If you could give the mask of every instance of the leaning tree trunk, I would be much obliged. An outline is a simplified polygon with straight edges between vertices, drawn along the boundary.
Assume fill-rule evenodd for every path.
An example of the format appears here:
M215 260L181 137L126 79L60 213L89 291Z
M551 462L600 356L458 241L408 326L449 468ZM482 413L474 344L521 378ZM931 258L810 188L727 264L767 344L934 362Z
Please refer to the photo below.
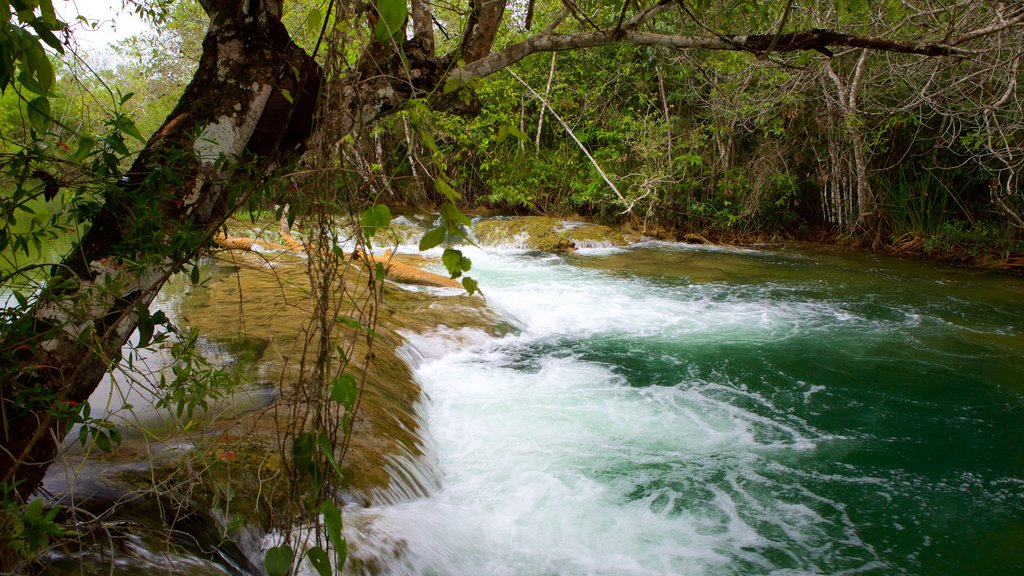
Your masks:
M473 113L479 108L475 102L439 90L458 58L476 59L490 51L505 4L503 0L471 0L471 26L458 52L438 57L427 27L419 23L412 41L404 44L401 55L394 44L368 43L355 67L343 77L328 83L316 61L294 43L280 20L282 0L200 0L211 19L198 69L175 109L139 155L124 180L108 197L82 242L59 267L32 309L18 322L23 344L15 361L0 363L0 413L2 424L0 485L16 485L15 495L25 501L39 488L46 470L56 456L69 425L68 408L85 402L113 363L166 279L193 256L272 169L297 160L317 123L342 138L401 108L411 98L429 98L434 108ZM428 2L414 0L413 18L431 19ZM317 102L329 96L331 110L319 110ZM0 573L10 557L0 549Z
M0 465L3 483L17 483L16 494L23 500L32 496L59 450L68 427L67 408L86 401L110 366L165 280L195 254L232 211L248 196L254 182L270 167L296 155L310 132L321 76L320 68L304 51L292 43L280 20L281 0L207 0L203 3L211 19L197 73L162 128L149 140L125 178L108 196L78 248L63 262L21 324L26 333L20 362L0 367L2 384L3 436Z

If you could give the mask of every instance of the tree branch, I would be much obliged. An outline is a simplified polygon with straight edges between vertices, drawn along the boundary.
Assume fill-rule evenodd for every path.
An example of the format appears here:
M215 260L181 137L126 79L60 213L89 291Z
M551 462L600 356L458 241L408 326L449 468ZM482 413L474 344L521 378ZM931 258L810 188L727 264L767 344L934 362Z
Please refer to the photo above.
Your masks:
M1024 23L1024 11L1010 19L988 27L972 31L964 34L955 39L950 45L957 46L974 39L993 34L1011 27Z
M433 54L435 43L433 28L434 21L429 0L411 0L411 15L413 22L413 39L419 43L426 52Z
M467 62L473 62L485 57L490 51L499 28L506 4L505 0L471 0L471 11L459 50L462 59Z
M463 82L487 76L532 54L540 52L574 50L621 42L675 49L742 50L761 53L774 43L774 52L789 52L809 50L822 50L831 46L844 46L882 51L932 56L966 56L974 52L938 43L901 41L853 35L820 29L777 35L744 35L716 37L659 34L628 29L617 33L613 29L564 35L540 34L449 72L448 79Z

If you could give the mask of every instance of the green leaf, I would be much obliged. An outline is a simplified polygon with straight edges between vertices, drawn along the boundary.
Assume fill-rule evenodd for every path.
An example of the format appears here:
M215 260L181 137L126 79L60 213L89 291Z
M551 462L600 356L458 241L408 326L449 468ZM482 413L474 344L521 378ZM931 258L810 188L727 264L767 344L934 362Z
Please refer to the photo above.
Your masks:
M344 405L347 411L352 411L354 407L358 394L358 386L355 378L352 374L344 373L333 380L332 384L331 393L332 400L340 404Z
M39 96L28 103L28 118L33 128L40 132L45 132L49 127L51 120L51 110L49 100L44 96Z
M121 442L121 434L120 430L115 427L111 427L107 431L111 441L114 446L119 446Z
M51 0L40 0L39 5L43 21L51 25L56 25L57 23L56 15Z
M515 126L508 125L504 125L499 128L498 136L497 139L498 143L502 143L510 135L522 141L528 141L529 137Z
M337 321L347 326L356 330L363 330L363 326L359 321L352 318L344 317L338 317Z
M23 71L18 74L17 80L21 85L22 87L31 92L41 96L53 97L56 96L45 88L31 75L23 70Z
M40 87L49 92L55 86L55 74L51 63L44 49L38 44L33 44L29 50L27 50L25 57L28 70L36 79Z
M124 142L123 138L120 134L115 132L110 134L103 139L106 144L117 153L126 156L130 154L130 152Z
M194 265L191 270L190 275L190 280L193 285L198 285L200 281L200 271L198 265Z
M32 26L35 31L44 42L60 54L65 54L64 49L59 39L53 33L51 29L36 22L32 22ZM64 29L62 25L54 29Z
M441 214L445 221L451 225L460 225L467 226L471 225L471 220L461 212L455 204L450 202L443 205L441 209Z
M463 286L467 291L469 295L473 295L476 292L480 292L477 281L469 277L465 277L462 281Z
M305 26L307 34L312 36L318 34L323 24L323 16L320 10L316 7L312 7L307 13L306 17Z
M137 128L134 122L129 118L125 116L119 116L116 121L115 125L117 129L125 133L139 141L145 144L145 140Z
M40 518L42 515L43 498L40 497L35 499L26 507L25 511L25 515L30 518Z
M313 547L306 551L306 554L309 559L310 563L320 576L331 576L331 569L329 557L326 551L319 547Z
M95 139L88 137L81 137L78 142L78 146L72 156L72 160L79 161L84 160L92 151L96 143Z
M386 228L390 225L391 216L390 209L385 205L379 204L373 206L365 211L360 218L360 223L367 237L371 237L379 230Z
M422 251L428 250L441 244L445 241L447 234L446 230L444 226L440 226L430 230L424 234L419 243L419 250Z
M375 269L376 279L378 282L384 280L386 275L386 271L384 265L380 262L376 262Z
M464 272L469 270L471 266L471 260L464 257L460 250L450 248L445 250L442 256L442 261L452 278L458 278Z
M404 38L404 29L407 17L407 9L406 0L378 0L376 4L379 13L379 17L375 27L375 35L378 42L386 43L393 39L399 42Z
M345 476L344 475L335 457L332 444L326 433L322 432L316 438L322 453L330 463L339 480ZM347 430L347 426L343 426L343 430Z
M341 511L332 501L325 501L321 506L321 512L324 518L324 523L328 538L334 548L336 554L337 566L339 571L343 568L347 560L348 545L346 540L343 535L342 526L342 516Z
M293 460L297 470L312 474L314 467L313 460L315 448L315 438L313 434L308 432L304 432L297 435L293 441L292 452Z
M335 503L329 500L325 500L322 504L320 510L324 518L324 523L329 540L336 550L340 549L345 546L345 540L342 534L342 516L341 511Z
M285 89L280 89L281 94L289 104L294 104L294 99L289 90Z
M138 324L137 329L139 333L139 337L137 347L142 348L148 345L152 339L154 328L154 324L147 308L144 304L139 303L136 308L138 316Z
M264 559L264 565L268 576L287 576L290 572L294 558L294 554L290 546L286 545L282 545L268 549Z
M461 199L461 195L455 190L442 178L437 178L434 183L436 191L444 196L450 202L454 202L459 199Z
M98 448L104 452L110 453L112 450L111 440L105 431L97 431L93 437L94 441Z

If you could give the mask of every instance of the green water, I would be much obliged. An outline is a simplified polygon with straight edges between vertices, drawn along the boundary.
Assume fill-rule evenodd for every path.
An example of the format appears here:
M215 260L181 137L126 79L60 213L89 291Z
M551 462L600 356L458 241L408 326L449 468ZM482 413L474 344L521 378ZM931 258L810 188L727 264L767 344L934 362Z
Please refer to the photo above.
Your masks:
M769 419L790 419L820 436L813 452L774 455L764 472L775 497L826 515L840 504L862 542L845 550L835 541L835 570L876 556L910 574L1010 574L1024 570L1024 285L1019 277L929 266L867 256L736 254L715 254L651 250L580 261L583 265L616 269L625 274L638 274L664 285L720 282L722 298L771 298L773 302L814 302L840 313L834 325L807 314L808 330L795 321L792 333L748 342L725 339L681 343L660 339L638 342L625 339L592 340L580 346L581 358L612 362L633 386L674 385L678 377L676 362L657 359L687 357L691 377L735 383L716 392L723 400ZM778 551L778 563L799 566L802 562Z
M448 344L443 331L410 337L410 344L428 358L417 371L430 400L423 412L445 484L435 497L380 511L382 525L414 543L394 574L1024 574L1024 282L1020 277L833 252L711 251L652 244L629 250L558 258L502 251L473 254L474 268L490 301L522 328L518 336L479 339L475 346Z

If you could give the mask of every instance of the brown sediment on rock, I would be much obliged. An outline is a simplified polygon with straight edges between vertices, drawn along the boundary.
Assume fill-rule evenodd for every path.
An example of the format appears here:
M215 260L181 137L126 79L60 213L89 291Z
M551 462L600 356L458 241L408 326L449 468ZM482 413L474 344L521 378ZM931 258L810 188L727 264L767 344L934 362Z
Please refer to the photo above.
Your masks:
M304 260L285 258L268 267L260 254L231 252L215 259L210 278L177 305L175 315L211 341L259 340L262 346L252 353L245 371L255 379L267 379L262 386L276 390L276 401L213 421L194 449L173 454L155 464L161 471L155 476L167 478L206 468L211 474L190 490L190 498L212 507L222 484L231 485L232 496L231 512L241 514L247 523L270 526L270 519L284 512L295 495L289 485L290 431L296 430L295 415L303 413L298 383L304 376L300 367L308 354L306 332L313 308ZM467 298L464 292L449 296L385 286L371 350L363 333L347 325L338 325L334 341L352 342L348 372L364 383L349 448L341 463L346 499L368 505L384 497L395 498L395 492L413 497L418 487L393 479L394 470L421 457L422 448L416 411L421 392L409 366L397 352L404 342L399 330L426 331L438 326L503 332L511 329L500 322L481 298ZM347 285L353 288L364 285L369 273L362 265L349 266ZM141 490L152 474L147 472L135 478L119 478L119 482L131 481L131 488ZM371 358L367 368L357 367L365 358ZM129 453L149 450L141 446Z
M684 235L684 241L691 244L697 244L708 245L713 243L703 236L699 234L695 233L688 233Z
M383 265L388 279L401 283L448 288L463 289L462 285L454 279L427 271L415 266L404 263L396 259L390 250L385 251L384 255L376 256L356 249L353 253L353 259L367 262L372 267L379 263Z
M290 226L288 222L288 216L286 211L280 219L280 232L283 242L290 250L297 251L306 251L308 247L304 244L295 239L291 232Z
M570 252L582 247L615 246L625 246L628 242L620 232L610 227L589 222L567 222L561 219L547 216L529 216L513 218L497 218L482 220L476 223L473 231L480 243L487 245L511 245L512 247L558 253Z
M387 279L401 283L463 290L462 284L452 278L430 272L413 265L402 262L396 259L389 249L382 257L364 253L362 250L355 250L352 255L353 260L368 262L372 268L379 263L384 266ZM254 245L269 250L304 252L316 248L299 242L291 233L286 216L282 216L280 223L280 232L284 245L253 238L228 236L222 233L214 237L214 242L225 248L240 250L252 250Z
M229 249L236 250L253 250L255 245L264 249L280 251L289 250L289 247L271 242L253 238L243 237L229 237L222 233L213 237L213 241L219 246Z

